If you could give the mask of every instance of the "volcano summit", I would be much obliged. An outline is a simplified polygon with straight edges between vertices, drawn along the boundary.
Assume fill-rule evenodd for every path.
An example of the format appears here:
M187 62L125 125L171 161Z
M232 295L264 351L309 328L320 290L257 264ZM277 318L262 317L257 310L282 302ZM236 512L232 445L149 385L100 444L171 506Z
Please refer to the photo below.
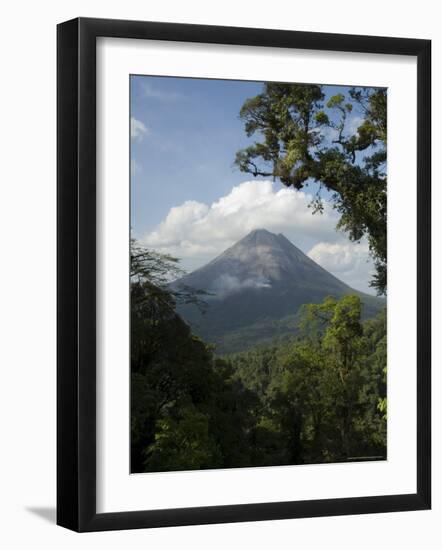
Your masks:
M177 311L190 325L193 331L207 342L214 343L218 352L223 353L241 351L258 344L295 335L299 309L303 304L320 302L327 296L341 297L350 294L359 295L364 305L363 317L371 317L386 305L384 300L354 290L317 264L281 234L274 234L264 229L253 231L206 265L174 282L173 287L185 286L208 292L207 307L204 315L193 306L180 306Z

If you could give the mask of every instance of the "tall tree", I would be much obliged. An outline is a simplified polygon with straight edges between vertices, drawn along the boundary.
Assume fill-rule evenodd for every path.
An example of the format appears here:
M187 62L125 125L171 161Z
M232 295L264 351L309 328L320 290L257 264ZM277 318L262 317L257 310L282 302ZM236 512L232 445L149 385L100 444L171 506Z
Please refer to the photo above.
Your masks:
M262 93L246 101L239 112L248 136L256 135L258 139L250 146L237 152L235 161L240 170L258 176L279 178L284 185L300 189L314 179L321 186L313 202L313 212L322 211L323 207L320 190L324 188L331 193L334 206L341 215L338 227L347 232L351 240L358 241L366 235L376 268L376 274L371 284L380 293L385 293L387 286L386 273L387 251L386 242L387 188L386 163L387 129L387 97L385 89L364 88L351 90L346 98L342 93L330 97L325 106L323 87L318 85L266 83ZM363 116L357 128L349 132L348 123L349 115L356 106Z
M175 305L181 301L200 303L200 293L190 288L174 288L169 282L178 272L177 260L144 248L134 241L131 250L131 472L230 467L250 464L249 434L258 400L238 379L233 379L233 371L229 364L220 359L215 359L211 348L191 333L190 327L175 313Z
M263 407L258 415L253 444L255 465L331 462L366 457L385 457L386 425L385 416L379 405L386 394L384 371L386 362L385 351L385 313L362 324L360 317L361 303L357 296L346 296L339 300L330 297L319 304L305 305L302 315L301 333L296 340L271 349L258 349L236 356L233 361L237 374L249 388L256 388Z

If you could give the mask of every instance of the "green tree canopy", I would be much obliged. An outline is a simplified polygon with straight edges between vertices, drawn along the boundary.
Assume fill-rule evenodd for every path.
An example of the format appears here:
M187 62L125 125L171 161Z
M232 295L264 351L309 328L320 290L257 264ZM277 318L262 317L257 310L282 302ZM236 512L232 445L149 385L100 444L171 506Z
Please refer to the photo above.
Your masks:
M347 295L338 300L331 297L318 304L306 304L303 309L301 331L291 341L268 348L257 348L233 357L216 357L212 346L205 344L175 312L175 304L183 295L176 296L168 283L178 267L174 259L134 246L131 285L131 472L243 467L330 462L363 458L386 457L386 314L362 323L360 297Z
M385 312L375 318L363 323L360 316L361 304L359 297L352 295L337 300L331 296L318 304L307 304L302 311L301 334L296 340L273 348L252 351L237 355L233 361L237 374L248 388L258 390L262 405L261 413L257 419L254 454L264 460L278 464L332 462L385 456L386 428L386 400L385 367L386 363Z
M238 379L233 379L233 371L228 362L214 358L212 349L191 332L190 328L175 312L175 305L181 301L200 303L200 292L187 288L176 288L170 285L171 279L179 273L178 261L174 258L146 249L133 240L131 248L131 468L132 472L178 470L241 466L250 464L249 434L258 400Z
M320 190L324 188L331 193L334 206L341 216L337 227L347 232L351 240L358 241L366 235L377 272L371 284L380 293L385 293L387 285L386 274L387 250L386 242L387 188L386 161L387 133L387 95L385 89L363 88L350 90L348 97L341 93L334 95L324 104L323 86L298 84L266 83L262 93L246 101L240 110L240 117L244 121L246 134L258 138L252 145L237 152L235 162L241 171L257 176L279 178L284 185L300 189L313 180L319 183L320 189L313 202L314 212L323 210ZM363 116L357 130L349 133L347 122L350 114L356 106Z

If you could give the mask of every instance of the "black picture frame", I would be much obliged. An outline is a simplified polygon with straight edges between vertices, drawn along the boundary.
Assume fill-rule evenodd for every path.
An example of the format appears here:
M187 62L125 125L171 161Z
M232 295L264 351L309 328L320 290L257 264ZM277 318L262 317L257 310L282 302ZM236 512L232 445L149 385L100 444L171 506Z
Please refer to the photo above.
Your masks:
M58 321L57 354L57 524L79 532L293 518L419 510L429 509L431 505L431 428L430 311L431 243L430 239L431 87L431 41L415 39L365 36L148 22L80 18L58 24L57 33L58 56L57 63L57 140L58 219L57 310ZM417 58L417 266L417 492L413 494L235 505L109 513L96 513L96 172L96 37L108 37L270 47L413 56Z

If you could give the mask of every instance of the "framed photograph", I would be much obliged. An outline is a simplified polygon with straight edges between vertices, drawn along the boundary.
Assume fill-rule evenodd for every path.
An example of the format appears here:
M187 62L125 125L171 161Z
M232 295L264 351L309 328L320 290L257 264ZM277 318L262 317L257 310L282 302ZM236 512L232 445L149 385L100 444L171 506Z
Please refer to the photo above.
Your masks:
M79 532L430 509L431 504L430 343L430 40L80 18L58 25L58 499L57 524Z

